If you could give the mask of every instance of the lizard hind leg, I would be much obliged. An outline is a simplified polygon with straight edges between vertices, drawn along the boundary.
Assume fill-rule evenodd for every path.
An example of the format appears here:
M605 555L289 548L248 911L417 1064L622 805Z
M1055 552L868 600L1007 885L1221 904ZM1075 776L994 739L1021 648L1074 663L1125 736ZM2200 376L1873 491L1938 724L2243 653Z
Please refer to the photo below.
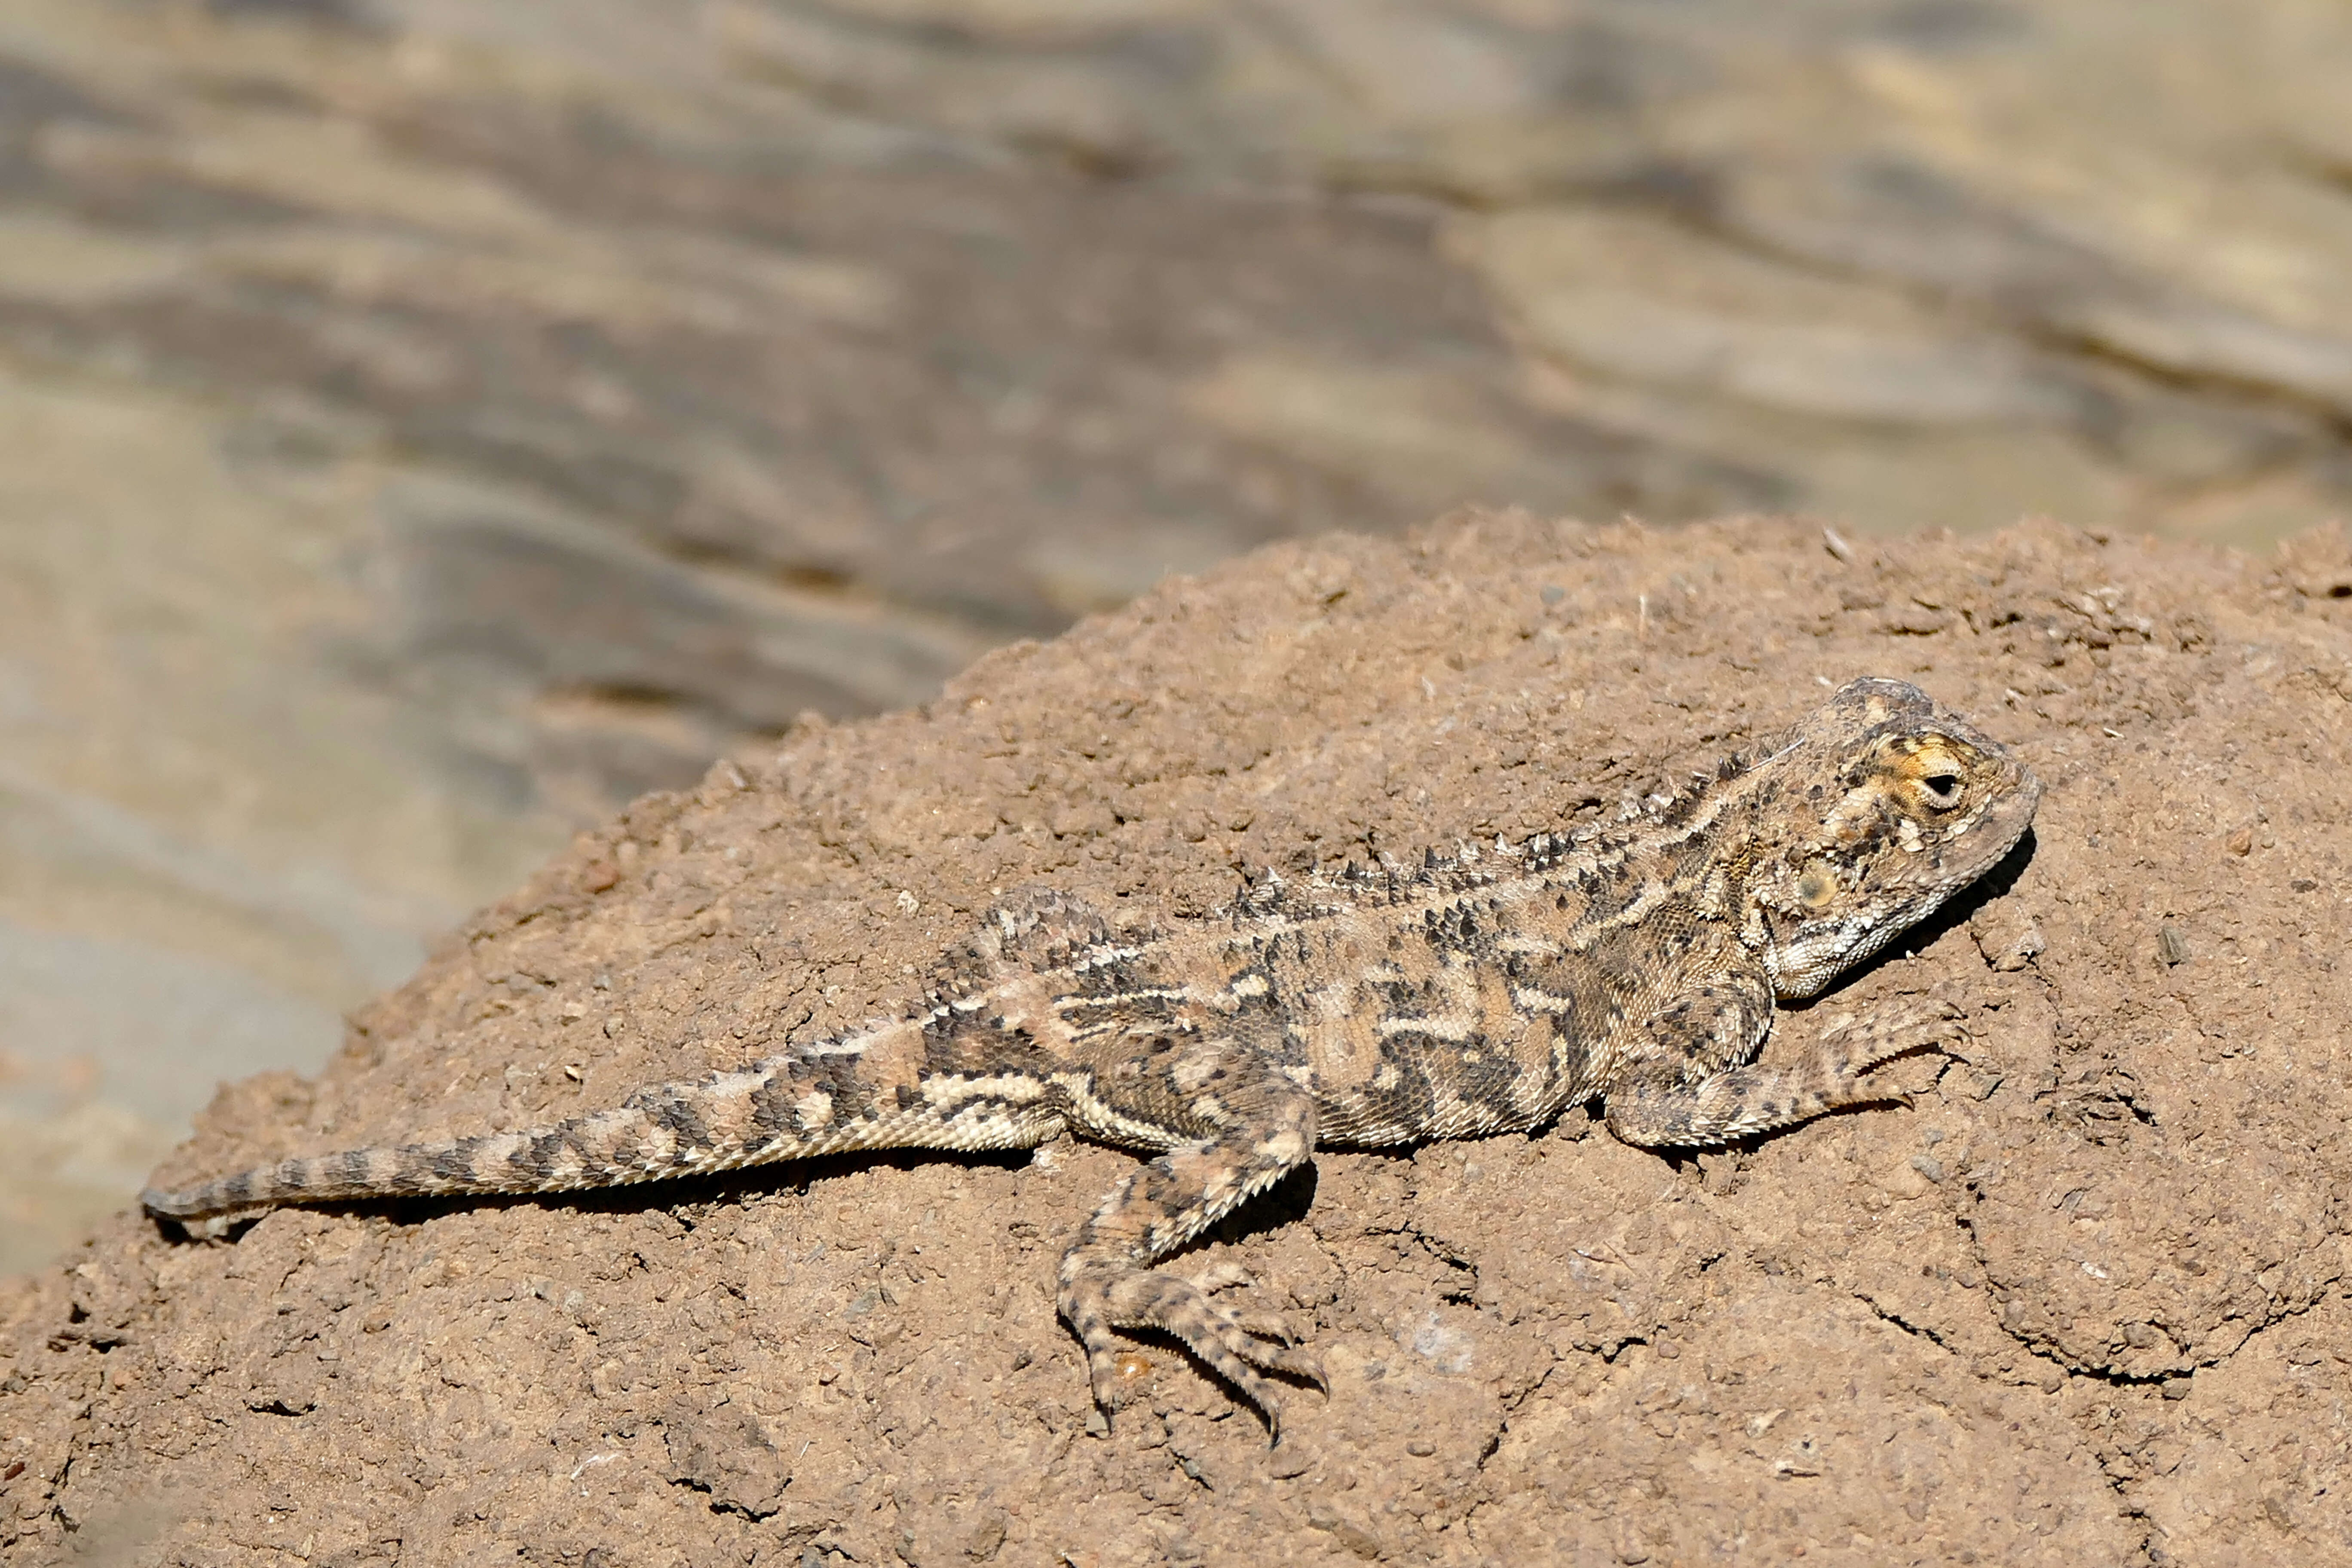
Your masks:
M1140 1125L1158 1127L1180 1142L1115 1185L1064 1256L1059 1279L1058 1310L1085 1347L1094 1398L1107 1413L1118 1406L1118 1330L1156 1330L1171 1335L1257 1408L1278 1437L1279 1401L1261 1369L1325 1384L1318 1363L1268 1322L1213 1300L1210 1293L1226 1279L1191 1277L1151 1266L1308 1159L1315 1142L1314 1099L1265 1056L1235 1038L1178 1033L1141 1068L1087 1074L1071 1086L1074 1122L1119 1142L1136 1142Z

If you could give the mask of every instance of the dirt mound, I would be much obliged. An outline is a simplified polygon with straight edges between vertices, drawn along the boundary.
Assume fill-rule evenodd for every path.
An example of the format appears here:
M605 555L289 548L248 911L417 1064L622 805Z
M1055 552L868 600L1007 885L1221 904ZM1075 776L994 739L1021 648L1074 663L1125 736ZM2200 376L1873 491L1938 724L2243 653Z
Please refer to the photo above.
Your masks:
M837 1162L554 1202L436 1203L271 1215L230 1246L176 1245L125 1215L65 1263L0 1295L0 1550L11 1562L658 1563L1671 1561L2352 1563L2352 1354L2347 770L2352 768L2352 554L2342 534L2305 535L2273 561L2031 528L1980 541L1843 542L1790 523L1726 523L1668 534L1474 514L1402 543L1341 537L1273 548L975 667L926 710L795 732L777 757L639 804L574 847L353 1022L344 1051L316 1084L269 1076L226 1089L166 1180L370 1141L539 1122L615 1101L643 1082L732 1066L881 1008L1003 888L1045 879L1115 907L1195 917L1230 895L1236 870L1529 832L1596 812L1783 722L1853 674L1913 679L2021 750L2049 785L2030 863L1823 1004L1931 992L1964 1009L1966 1051L1896 1068L1916 1104L1831 1118L1751 1148L1681 1164L1616 1144L1576 1112L1544 1135L1321 1159L1207 1244L1321 1352L1332 1392L1295 1396L1282 1447L1172 1351L1143 1346L1130 1410L1093 1436L1084 1373L1050 1300L1055 1256L1129 1156L1066 1143L1025 1160Z

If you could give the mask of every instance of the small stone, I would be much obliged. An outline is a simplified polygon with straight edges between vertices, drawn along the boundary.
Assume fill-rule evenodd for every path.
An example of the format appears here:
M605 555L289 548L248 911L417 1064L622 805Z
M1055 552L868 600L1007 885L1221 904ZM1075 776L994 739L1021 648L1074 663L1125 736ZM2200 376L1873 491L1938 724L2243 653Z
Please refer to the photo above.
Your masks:
M2186 932L2177 925L2167 923L2160 926L2158 935L2158 957L2168 966L2177 966L2188 961L2190 955L2189 942Z
M1007 1526L1003 1515L992 1515L975 1528L965 1547L965 1553L975 1560L989 1561L995 1557L1006 1539Z
M1312 1467L1314 1456L1300 1445L1294 1443L1276 1446L1267 1462L1268 1472L1276 1479L1288 1479L1303 1475Z
M2002 1083L2004 1075L1996 1071L1969 1067L1957 1075L1956 1082L1959 1090L1977 1101L1988 1100Z
M1996 972L2013 973L2025 968L2031 962L2047 950L2047 942L2037 923L2029 921L2011 944L1991 963Z

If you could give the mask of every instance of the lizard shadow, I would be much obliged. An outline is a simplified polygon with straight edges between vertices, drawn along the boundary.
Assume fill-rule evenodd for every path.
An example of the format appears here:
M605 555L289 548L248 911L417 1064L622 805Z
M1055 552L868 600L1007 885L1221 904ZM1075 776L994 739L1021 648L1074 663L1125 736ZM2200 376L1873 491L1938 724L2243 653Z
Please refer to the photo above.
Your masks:
M557 1192L410 1195L375 1200L319 1203L302 1205L313 1212L382 1218L404 1227L456 1214L535 1207L607 1215L635 1215L658 1209L694 1231L718 1209L760 1197L783 1195L807 1200L822 1184L877 1169L913 1170L942 1164L1020 1171L1031 1162L1032 1150L947 1151L911 1148L820 1155L782 1165L772 1164L715 1173L690 1173L641 1183Z
M459 1194L307 1205L315 1212L379 1217L402 1229L458 1213L530 1207L560 1207L567 1211L610 1215L637 1215L659 1210L691 1233L729 1207L765 1196L811 1197L830 1181L878 1169L911 1170L942 1164L1016 1171L1028 1167L1033 1150L936 1151L902 1149L838 1153L793 1163L788 1178L779 1181L775 1166L683 1176L626 1186L583 1189L572 1193ZM1302 1220L1312 1205L1318 1184L1318 1171L1309 1160L1158 1262L1163 1268L1214 1242L1232 1243ZM1123 1328L1124 1336L1190 1363L1212 1384L1223 1382L1216 1371L1177 1337L1154 1328ZM1271 1380L1312 1388L1313 1382L1279 1369L1260 1369Z
M1956 893L1929 916L1908 928L1879 954L1843 975L1833 991L1842 991L1892 959L1909 955L1930 945L1973 917L1983 906L2011 891L2035 856L2037 842L2034 828L2029 826L2005 856L1967 887Z

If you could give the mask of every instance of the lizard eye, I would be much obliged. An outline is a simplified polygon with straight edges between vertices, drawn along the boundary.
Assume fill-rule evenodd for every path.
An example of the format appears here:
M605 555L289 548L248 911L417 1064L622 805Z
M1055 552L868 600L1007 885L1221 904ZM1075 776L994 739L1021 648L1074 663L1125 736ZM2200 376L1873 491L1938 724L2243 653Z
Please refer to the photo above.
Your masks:
M1937 810L1948 810L1958 804L1962 783L1960 776L1955 773L1945 772L1927 775L1918 781L1931 806Z

